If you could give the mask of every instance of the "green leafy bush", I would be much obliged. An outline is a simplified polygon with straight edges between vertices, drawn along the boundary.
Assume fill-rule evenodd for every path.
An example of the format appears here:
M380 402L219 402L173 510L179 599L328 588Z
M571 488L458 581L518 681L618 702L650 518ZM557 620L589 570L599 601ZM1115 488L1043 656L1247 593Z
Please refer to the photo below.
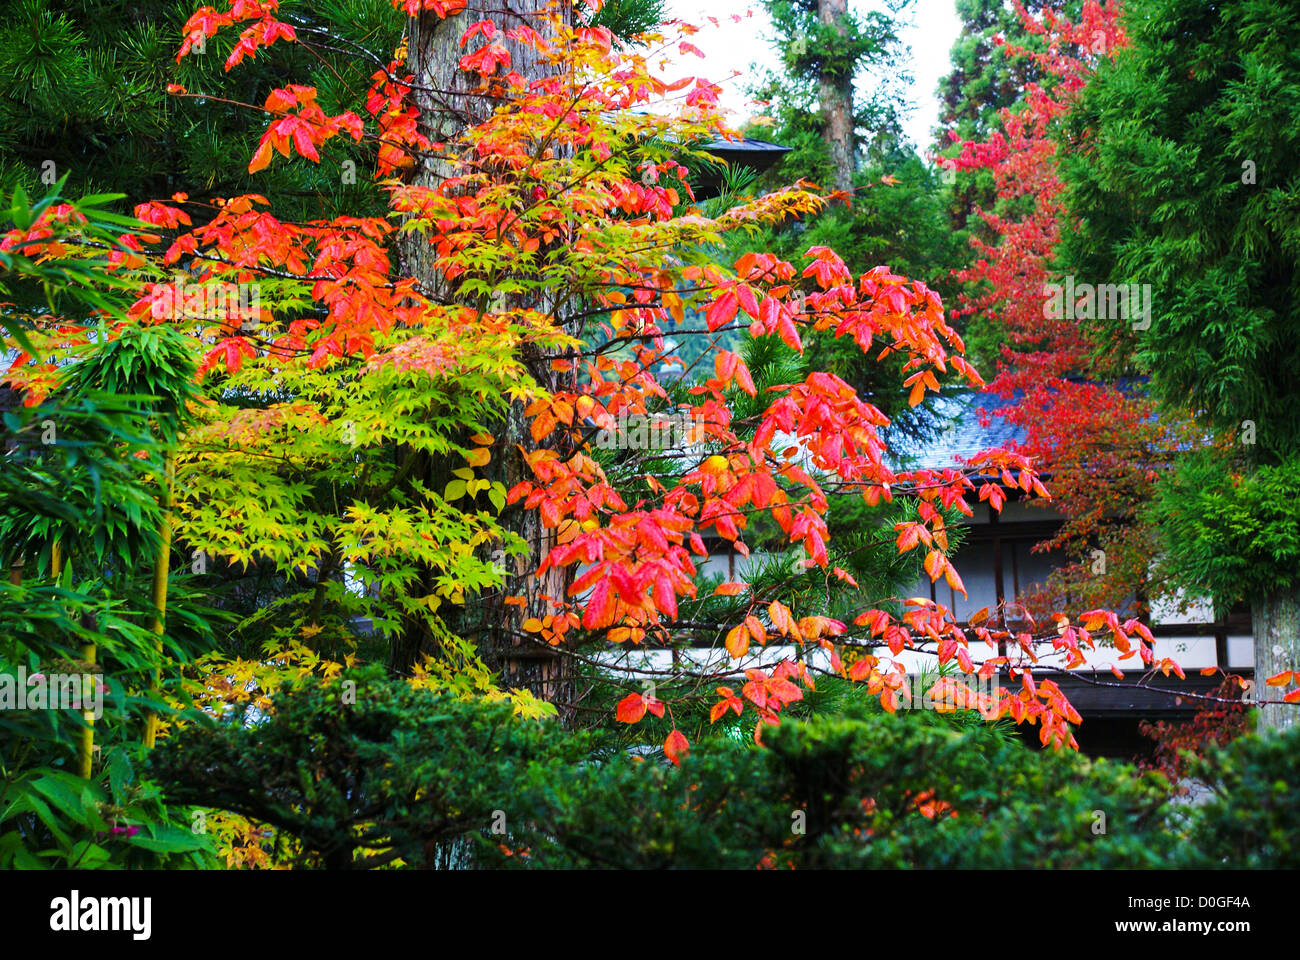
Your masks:
M346 672L335 681L300 680L281 691L271 716L259 716L251 708L217 722L202 714L164 741L150 759L151 770L171 801L231 811L283 830L300 842L299 864L337 869L377 867L400 861L412 866L433 865L452 843L492 834L493 824L509 818L512 792L531 766L531 776L558 780L581 756L576 743L545 723L515 721L510 704L460 700L435 694L404 681L387 679L382 669L373 666Z
M476 855L477 862L488 867L586 869L663 869L667 868L751 869L788 837L791 820L785 804L765 787L766 757L751 745L716 739L684 759L678 769L653 754L620 753L588 762L558 778L551 772L533 770L518 784L512 806L518 812L505 843L483 845Z
M162 707L146 691L161 662L211 640L211 611L194 603L186 590L174 591L168 633L160 638L149 628L156 615L146 585L153 571L161 514L157 487L185 400L192 395L192 370L175 331L152 328L126 331L92 358L61 364L58 387L36 405L6 410L0 420L0 564L6 573L0 587L0 868L212 866L210 844L191 830L183 811L169 810L155 785L136 777L142 714ZM6 302L0 324L23 348L31 349L28 334L62 308L83 319L94 309L119 318L135 282L108 269L110 251L128 249L116 234L137 222L100 209L118 196L64 198L61 184L34 204L17 188L7 209L0 209L0 231L43 229L67 243L58 256L32 258L22 243L0 252L0 293ZM82 704L47 701L37 710L17 690L39 673L53 689L56 674L75 678L66 692L91 693L93 729L83 720Z
M1205 755L1192 765L1192 775L1209 786L1211 797L1195 809L1189 833L1190 841L1182 850L1185 866L1201 868L1294 869L1300 866L1300 733L1300 725L1285 730L1241 737L1225 747L1210 744Z
M298 864L334 868L459 865L483 868L644 869L860 868L1139 869L1184 866L1295 866L1299 818L1293 800L1300 785L1300 729L1265 741L1251 736L1211 753L1196 770L1216 794L1202 806L1174 806L1162 775L1069 752L1037 751L987 725L946 726L927 716L885 714L864 704L844 702L841 714L792 719L764 732L764 746L727 737L701 740L676 768L655 752L594 746L594 738L567 734L552 722L514 718L508 705L440 696L367 667L330 682L314 679L295 684L270 716L195 723L180 730L152 758L152 772L172 801L228 810L278 828L300 845Z
M1221 605L1271 594L1300 585L1300 514L1295 507L1300 494L1300 460L1260 468L1252 473L1235 472L1223 456L1207 450L1188 457L1177 471L1160 484L1153 514L1164 531L1167 566L1183 581L1209 590Z
M0 558L6 570L33 577L0 582L0 672L8 699L0 699L0 869L15 868L211 865L209 845L168 811L155 786L134 776L140 716L162 705L129 690L144 690L162 653L184 656L186 645L206 632L204 609L184 600L173 607L173 630L162 645L148 627L153 615L140 575L132 576L129 564L148 551L157 509L147 481L154 460L122 455L122 448L153 451L138 399L88 388L72 399L49 400L38 407L7 412L2 421L11 446L0 481ZM70 675L99 674L105 685L93 731L96 758L91 778L76 776L77 747L86 724L74 709L20 709L16 686L41 673ZM52 542L73 546L58 580L48 577ZM37 440L44 422L58 425L58 442L41 445ZM84 659L87 650L97 651L93 664Z
M1167 791L1158 775L1139 776L1129 766L1091 760L1072 752L1035 751L988 728L946 729L909 716L892 717L864 712L783 727L769 736L773 771L808 811L809 832L798 857L803 865L820 867L1075 868L1153 867L1163 865L1175 843L1163 828Z
M889 716L852 705L844 715L788 721L764 734L765 749L726 741L704 742L677 769L639 759L612 759L586 768L563 784L534 777L521 794L526 826L503 855L484 854L496 865L584 868L720 867L791 866L819 868L950 867L1148 867L1165 865L1177 840L1165 830L1165 791L1157 775L1137 776L1131 768L1068 754L1038 753L986 726L955 730L912 716Z

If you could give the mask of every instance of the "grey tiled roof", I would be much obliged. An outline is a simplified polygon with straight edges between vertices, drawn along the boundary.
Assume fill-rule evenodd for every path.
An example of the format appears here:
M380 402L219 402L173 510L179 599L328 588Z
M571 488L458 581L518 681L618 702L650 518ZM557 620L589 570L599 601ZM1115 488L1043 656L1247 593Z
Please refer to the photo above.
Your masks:
M898 442L895 447L897 465L902 468L919 469L940 469L960 466L959 458L967 459L982 451L994 448L1013 449L1014 443L1024 441L1025 431L1008 423L1006 418L995 413L998 409L1014 405L1019 399L1019 392L1008 399L995 392L973 391L962 394L950 394L941 401L940 411L948 417L948 425L938 437L927 442ZM981 425L980 408L986 412L987 426Z

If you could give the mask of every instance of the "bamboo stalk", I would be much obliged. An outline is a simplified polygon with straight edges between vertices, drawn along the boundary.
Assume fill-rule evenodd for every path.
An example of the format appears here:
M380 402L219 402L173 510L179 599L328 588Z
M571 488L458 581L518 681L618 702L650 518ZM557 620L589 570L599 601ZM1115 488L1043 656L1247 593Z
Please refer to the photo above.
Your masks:
M79 737L78 764L78 775L84 779L90 779L94 749L94 725L95 715L93 709L83 709L82 714L84 724ZM82 692L83 706L94 691L91 686L96 682L92 672L96 661L96 644L90 643L81 647L81 654L87 675L83 680Z
M78 734L77 765L78 775L85 780L91 777L94 746L94 709L83 709L82 714L84 725ZM51 572L56 583L62 576L64 561L60 541L56 539L51 547ZM97 648L94 642L81 646L81 658L88 674L96 662ZM87 685L95 682L91 679L83 679L82 688L83 705L92 692Z
M175 461L170 455L166 462L165 473L159 500L162 511L159 527L159 540L152 585L152 596L155 612L152 631L157 638L155 648L157 658L153 673L151 693L156 697L160 695L161 679L161 662L163 654L163 642L172 538L171 511L171 493L175 475ZM152 749L155 744L159 722L156 712L150 711L146 718L143 742L146 749Z

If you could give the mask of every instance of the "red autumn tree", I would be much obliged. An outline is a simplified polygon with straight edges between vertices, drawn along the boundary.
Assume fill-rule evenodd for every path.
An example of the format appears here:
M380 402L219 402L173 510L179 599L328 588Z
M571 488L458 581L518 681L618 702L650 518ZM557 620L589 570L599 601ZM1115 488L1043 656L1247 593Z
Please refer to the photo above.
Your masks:
M1187 436L1185 425L1160 418L1138 383L1126 378L1124 361L1090 338L1085 321L1104 305L1085 278L1064 277L1054 259L1061 225L1069 215L1058 174L1053 125L1066 112L1099 61L1125 46L1119 3L1088 1L1076 23L1049 9L1037 18L1016 4L1026 31L1046 39L1045 54L999 42L1005 55L1032 57L1046 80L1026 85L1020 104L1001 112L1002 128L983 142L959 142L958 170L990 169L997 187L1001 212L977 210L995 238L991 243L972 236L977 262L956 275L968 287L958 312L980 317L1002 342L1000 363L989 388L1008 402L980 416L999 416L1025 433L1018 449L1050 474L1054 506L1065 518L1056 535L1035 547L1042 550L1064 549L1071 561L1054 572L1046 586L1022 598L1038 616L1105 606L1143 617L1162 585L1152 582L1151 563L1157 547L1154 529L1140 517L1157 473Z

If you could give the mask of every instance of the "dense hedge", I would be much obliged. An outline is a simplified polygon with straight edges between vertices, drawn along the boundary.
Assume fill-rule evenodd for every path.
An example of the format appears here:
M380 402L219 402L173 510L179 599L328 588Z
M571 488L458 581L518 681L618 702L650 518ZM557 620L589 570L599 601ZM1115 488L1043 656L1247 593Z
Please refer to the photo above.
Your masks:
M335 867L445 864L454 848L461 864L483 867L635 868L874 867L1033 868L1150 868L1184 866L1295 866L1300 728L1263 740L1251 736L1206 755L1195 768L1215 797L1199 807L1172 806L1164 778L1123 764L1031 749L989 727L945 728L908 715L890 716L855 704L834 715L787 722L766 732L764 747L724 738L701 742L677 769L658 756L603 750L591 738L566 734L553 724L516 720L507 706L439 697L364 669L332 683L301 683L281 698L274 716L192 724L179 731L153 758L153 774L173 801L233 811L279 828L294 838L298 864Z

